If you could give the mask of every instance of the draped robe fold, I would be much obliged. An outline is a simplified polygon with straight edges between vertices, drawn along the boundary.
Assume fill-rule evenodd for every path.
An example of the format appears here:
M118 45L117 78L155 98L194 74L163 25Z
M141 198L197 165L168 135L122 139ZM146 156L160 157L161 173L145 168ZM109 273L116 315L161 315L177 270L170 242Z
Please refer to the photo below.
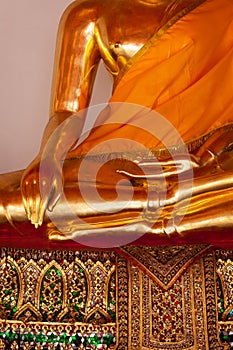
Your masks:
M191 143L214 130L233 122L233 2L229 0L207 0L192 10L187 12L166 30L156 33L150 40L128 63L124 70L119 75L110 103L131 103L143 106L158 112L170 122L185 143ZM96 128L76 152L85 154L93 147L103 141L115 138L132 139L141 143L150 150L162 146L161 141L155 138L156 128L156 119L151 116L147 122L144 115L131 115L121 116L119 112L108 115L101 124L105 127ZM132 121L142 128L145 123L152 125L155 131L151 137L144 137L144 131L135 133L132 127ZM170 140L171 145L174 140Z

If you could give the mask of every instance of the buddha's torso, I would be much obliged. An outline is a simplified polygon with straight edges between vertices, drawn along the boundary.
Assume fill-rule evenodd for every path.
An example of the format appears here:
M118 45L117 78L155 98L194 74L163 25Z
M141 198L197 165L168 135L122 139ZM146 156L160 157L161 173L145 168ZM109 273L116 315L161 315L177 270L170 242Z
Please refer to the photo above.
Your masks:
M104 7L103 20L104 25L106 25L106 30L109 46L112 56L116 59L120 66L120 68L143 47L154 34L173 17L183 8L187 5L187 0L175 1L164 0L159 2L147 0L143 1L138 0L118 1L106 1L107 6Z

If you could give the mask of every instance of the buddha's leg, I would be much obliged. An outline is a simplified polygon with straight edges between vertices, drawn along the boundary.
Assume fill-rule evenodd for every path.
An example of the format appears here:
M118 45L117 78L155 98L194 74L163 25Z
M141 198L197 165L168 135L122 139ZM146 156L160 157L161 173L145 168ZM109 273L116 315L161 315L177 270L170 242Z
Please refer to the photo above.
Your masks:
M205 230L203 229L217 230L223 228L232 228L233 218L233 187L229 187L224 189L218 190L214 190L209 192L203 193L193 196L188 206L188 211L185 210L185 201L178 204L175 209L175 213L176 217L182 216L183 220L182 221L177 228L179 233L199 229Z
M98 232L102 234L110 235L122 234L125 228L125 234L132 232L138 232L142 231L160 235L176 233L176 234L187 235L187 242L195 241L195 238L199 237L200 242L208 242L208 237L198 236L192 237L196 230L212 230L216 232L222 230L232 227L233 217L233 171L222 172L216 174L194 179L193 182L193 193L191 196L189 192L176 196L174 189L177 185L176 183L172 189L172 194L167 193L168 199L164 203L163 208L154 208L154 213L149 205L146 190L136 186L133 200L130 203L126 197L125 203L119 201L119 205L115 213L108 213L104 214L99 211L92 212L82 197L79 203L75 202L68 190L66 194L74 214L82 218L82 222L71 220L67 222L60 221L60 231L55 228L53 224L48 224L49 230L49 239L79 239L80 235L90 235L98 236ZM107 198L113 190L111 186L102 189L103 197ZM107 204L106 200L102 205L102 211ZM89 186L90 194L93 192ZM218 239L224 239L224 235ZM188 232L192 232L190 237ZM127 193L127 186L125 190Z
M94 198L94 191L99 194L102 199L104 212L108 203L116 198L117 194L115 190L115 186L118 181L123 179L122 175L117 174L115 170L119 166L115 162L113 166L104 167L100 173L97 179L93 179L93 173L95 170L98 162L91 160L87 161L84 173L78 178L81 160L72 159L64 162L63 170L64 182L64 191L51 216L49 212L45 213L44 223L49 223L52 218L56 219L60 217L64 219L69 226L70 208L75 215L82 218L92 219L97 221L100 216L98 210L93 210L93 207L96 203L96 195ZM7 174L0 175L0 224L10 223L13 227L15 223L27 223L30 231L34 228L28 220L24 207L20 188L20 184L23 171L18 171ZM124 205L130 201L128 199L131 194L130 186L128 184L121 186L123 200L115 203L117 213L122 210L122 204ZM145 191L135 191L134 199L128 207L129 212L137 207L136 211L141 210L142 205L141 201L146 195ZM89 199L88 204L83 195L84 191ZM128 214L123 215L127 216Z
M85 161L85 171L83 175L78 161L67 161L64 166L65 180L64 194L58 204L50 215L51 222L48 225L48 235L50 239L57 239L61 240L68 239L76 239L77 230L85 234L87 228L91 228L90 240L95 236L99 241L99 230L103 233L106 228L113 228L131 222L136 222L138 218L141 214L147 201L147 195L144 187L133 187L129 180L119 184L118 181L127 179L115 171L120 167L129 168L136 166L124 160L115 160L108 162L101 166L98 159L90 160ZM71 162L73 164L72 171L66 171L67 167L70 169ZM96 236L94 230L98 231Z
M123 176L117 174L116 170L119 166L118 161L114 161L111 165L102 169L103 172L97 180L97 182L93 181L93 172L97 164L91 160L86 168L84 176L78 179L78 170L81 162L71 159L64 164L64 193L51 215L47 212L44 219L48 226L49 238L54 239L68 239L76 237L81 230L85 235L95 231L109 229L113 230L115 235L118 231L122 234L122 228L127 224L134 230L145 229L149 227L152 233L164 234L167 221L172 222L173 230L182 234L191 230L211 228L226 228L232 225L232 205L233 171L221 171L205 176L195 178L193 182L193 191L192 198L184 193L180 197L176 195L177 189L177 182L167 193L168 200L164 204L162 208L154 208L160 210L160 215L155 211L155 217L154 222L148 203L146 187L134 186L133 198L129 200L131 193L129 183L125 183L120 186L121 192L121 199L116 199L117 194L115 190L115 186L118 180L123 180ZM8 222L13 224L19 222L28 223L29 232L33 227L28 221L25 213L20 190L20 180L23 172L17 172L0 176L0 224ZM58 220L60 230L54 228ZM123 161L124 168L128 168L129 164ZM114 211L108 209L114 204ZM100 198L95 194L99 192ZM122 169L122 160L120 160L121 165Z
M232 234L233 212L233 188L229 188L216 191L212 191L198 195L192 197L190 201L186 199L178 203L173 207L168 207L166 215L154 225L151 234L156 236L165 233L169 239L170 242L176 242L182 240L183 243L194 244L211 244L219 246L233 244Z
M8 223L13 224L13 222L27 222L27 219L23 204L22 205L22 200L20 186L20 182L23 172L23 170L19 171L4 174L0 174L0 224Z

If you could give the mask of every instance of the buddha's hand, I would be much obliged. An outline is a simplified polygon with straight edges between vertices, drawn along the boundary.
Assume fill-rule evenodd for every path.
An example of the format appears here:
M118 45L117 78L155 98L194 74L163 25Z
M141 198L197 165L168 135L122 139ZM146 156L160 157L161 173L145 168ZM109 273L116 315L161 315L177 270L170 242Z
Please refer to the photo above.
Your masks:
M59 162L57 162L54 158L50 159L42 159L42 160L38 157L30 164L24 172L21 182L21 189L23 201L26 213L28 218L31 222L36 228L42 224L44 215L47 208L51 212L59 199L61 194L63 185L62 172L62 168Z

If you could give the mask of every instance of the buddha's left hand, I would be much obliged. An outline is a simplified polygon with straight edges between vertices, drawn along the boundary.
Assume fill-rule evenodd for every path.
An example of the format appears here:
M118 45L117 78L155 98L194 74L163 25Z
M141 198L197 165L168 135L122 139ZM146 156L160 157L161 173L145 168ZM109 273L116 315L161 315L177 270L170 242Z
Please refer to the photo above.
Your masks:
M62 175L62 168L59 162L57 162L54 158L50 159L44 159L40 160L38 156L28 167L25 171L22 178L21 183L21 189L25 210L28 218L31 222L36 228L42 224L44 215L47 208L51 212L59 199L62 191L63 182Z

